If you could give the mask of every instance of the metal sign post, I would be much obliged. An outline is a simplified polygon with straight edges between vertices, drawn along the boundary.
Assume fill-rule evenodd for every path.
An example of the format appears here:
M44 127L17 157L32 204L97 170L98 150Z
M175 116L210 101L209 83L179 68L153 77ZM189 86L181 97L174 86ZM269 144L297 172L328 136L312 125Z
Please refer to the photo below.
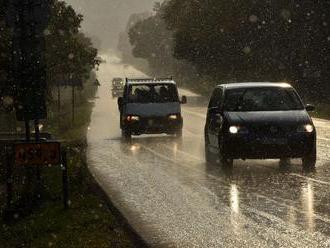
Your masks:
M12 161L11 157L12 157L9 152L8 147L5 147L6 166L6 191L7 195L6 200L6 209L9 210L11 209L12 202L13 196L13 182L12 173L13 175Z
M62 175L63 193L63 201L64 207L66 210L69 206L69 192L68 171L67 158L67 154L65 150L63 150L61 155L62 161Z

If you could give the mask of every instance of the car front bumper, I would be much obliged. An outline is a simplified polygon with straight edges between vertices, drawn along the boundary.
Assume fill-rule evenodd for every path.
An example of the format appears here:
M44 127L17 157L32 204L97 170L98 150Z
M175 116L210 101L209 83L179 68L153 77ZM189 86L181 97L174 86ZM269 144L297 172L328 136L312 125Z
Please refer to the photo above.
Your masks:
M136 121L124 121L122 128L128 130L132 133L136 135L145 134L151 134L170 133L174 133L179 130L183 128L183 122L182 118L179 118L175 120L170 120L169 118L165 117L152 117L148 118L140 118L140 120Z
M307 155L312 153L315 149L316 145L316 133L307 134L309 133L297 133L292 135L273 137L255 137L247 135L229 135L229 134L224 137L224 145L223 149L225 154L228 158L237 159L266 159L289 158L301 158Z

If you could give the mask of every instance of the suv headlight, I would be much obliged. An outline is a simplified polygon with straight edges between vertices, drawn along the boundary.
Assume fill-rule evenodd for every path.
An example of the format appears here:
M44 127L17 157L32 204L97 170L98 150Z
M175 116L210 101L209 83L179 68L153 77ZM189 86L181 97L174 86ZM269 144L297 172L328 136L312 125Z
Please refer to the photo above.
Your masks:
M171 120L178 120L179 118L179 114L172 114L168 116L168 119Z
M310 124L305 124L307 125L302 125L297 128L297 130L298 132L311 133L314 131L314 126Z

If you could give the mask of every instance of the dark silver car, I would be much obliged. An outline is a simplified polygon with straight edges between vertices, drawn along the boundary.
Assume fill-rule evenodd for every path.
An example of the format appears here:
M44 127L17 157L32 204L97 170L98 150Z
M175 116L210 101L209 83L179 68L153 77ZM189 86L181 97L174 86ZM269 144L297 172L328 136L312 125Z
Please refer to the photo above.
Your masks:
M312 120L307 111L313 111L314 107L310 105L305 106L296 91L289 84L283 83L236 83L232 84L219 85L215 88L208 107L207 118L205 128L205 145L206 161L212 162L218 159L225 165L232 166L234 159L281 159L282 163L290 158L302 158L303 165L310 168L315 166L316 160L316 131Z
M184 95L180 101L176 83L171 79L127 79L125 84L123 96L118 99L118 104L120 112L120 126L122 130L122 134L123 138L128 139L133 135L150 134L159 134L163 133L175 135L178 137L182 137L183 119L181 113L181 104L183 104L187 101Z
M117 97L121 97L123 95L124 87L125 84L123 79L121 78L114 78L112 81L112 96L113 98Z

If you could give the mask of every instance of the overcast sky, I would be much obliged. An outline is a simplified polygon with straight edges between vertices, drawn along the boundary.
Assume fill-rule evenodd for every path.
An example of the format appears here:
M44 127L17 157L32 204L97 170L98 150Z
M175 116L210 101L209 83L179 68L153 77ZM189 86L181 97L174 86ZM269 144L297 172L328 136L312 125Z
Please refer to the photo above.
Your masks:
M90 35L96 36L102 40L102 46L117 46L118 35L125 27L128 20L129 15L133 13L138 13L143 12L148 10L152 10L153 4L158 0L64 0L69 4L70 4L75 8L76 12L84 15L83 29Z

